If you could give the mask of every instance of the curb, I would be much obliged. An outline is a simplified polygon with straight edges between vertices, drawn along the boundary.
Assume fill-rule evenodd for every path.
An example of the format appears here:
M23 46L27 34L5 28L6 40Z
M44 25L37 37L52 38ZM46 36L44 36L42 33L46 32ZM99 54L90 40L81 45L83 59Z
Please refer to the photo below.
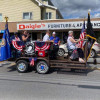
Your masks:
M0 63L0 67L5 66L3 65L8 65L12 66L16 63L7 62L3 61L1 62Z
M100 70L100 68L96 67L90 67L87 69L94 70Z
M16 65L16 63L11 63L10 66L12 66Z

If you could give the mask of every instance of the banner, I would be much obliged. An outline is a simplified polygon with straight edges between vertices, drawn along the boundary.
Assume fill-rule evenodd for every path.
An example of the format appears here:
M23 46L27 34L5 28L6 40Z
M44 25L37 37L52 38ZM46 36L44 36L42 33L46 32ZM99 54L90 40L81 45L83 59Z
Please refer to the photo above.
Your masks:
M76 21L78 22L72 21L74 22L55 22L51 23L53 22L47 23L21 23L17 24L17 30L49 30L47 29L54 30L67 29L82 29L83 23L83 21ZM93 28L98 29L100 28L100 21L92 21L92 24ZM87 27L87 23L85 23L85 27Z

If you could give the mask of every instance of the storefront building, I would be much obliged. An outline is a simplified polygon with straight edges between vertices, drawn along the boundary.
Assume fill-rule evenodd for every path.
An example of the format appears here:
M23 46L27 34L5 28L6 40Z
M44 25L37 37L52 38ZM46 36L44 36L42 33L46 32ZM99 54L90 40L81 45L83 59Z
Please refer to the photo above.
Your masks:
M31 35L31 40L35 40L42 39L44 35L46 30L50 30L51 34L54 30L56 32L58 37L60 37L60 38L63 43L63 37L68 35L68 31L73 29L75 38L79 38L79 36L81 32L82 27L84 19L63 19L62 15L61 14L57 8L58 7L54 7L54 6L50 0L12 0L14 1L7 0L3 0L1 1L0 2L1 5L0 10L0 30L4 30L5 28L5 21L4 17L7 16L9 17L9 21L8 19L9 24L8 24L11 35L15 32L19 32L17 33L21 34L23 30L27 30ZM100 37L100 18L93 18L95 19L91 19L96 37L99 41ZM87 24L87 19L85 19L85 23ZM0 35L0 39L2 36L3 35Z
M31 36L32 38L30 39L35 40L42 39L45 34L46 29L47 30L50 30L51 34L54 30L56 32L58 37L63 41L63 37L66 36L68 36L68 32L69 30L73 30L74 31L74 35L76 39L78 39L80 35L81 31L81 30L83 26L84 19L72 19L66 20L62 19L64 20L59 20L43 21L31 22L30 24L29 22L23 23L17 23L17 31L20 32L23 30L26 30L30 32L32 36ZM100 19L98 18L96 19L91 19L91 20L95 34L96 34L96 38L99 39L100 39ZM87 29L87 20L85 20L86 27Z
M63 41L63 37L66 36L68 36L68 32L69 30L73 30L74 31L74 35L76 39L79 38L83 24L84 19L66 19L68 20L63 19L61 20L50 20L36 21L18 22L9 22L9 27L10 33L17 32L20 34L21 34L23 30L27 30L31 35L31 39L34 40L39 40L37 39L41 40L39 39L43 40L42 39L45 34L46 30L50 30L50 34L51 33L54 31L56 32L58 37ZM100 18L94 18L96 19L91 19L91 20L95 34L96 34L96 37L100 42L99 38L100 40ZM1 26L3 30L4 29L5 23L1 23L3 24L0 24L0 28ZM85 22L85 23L87 27L87 19Z

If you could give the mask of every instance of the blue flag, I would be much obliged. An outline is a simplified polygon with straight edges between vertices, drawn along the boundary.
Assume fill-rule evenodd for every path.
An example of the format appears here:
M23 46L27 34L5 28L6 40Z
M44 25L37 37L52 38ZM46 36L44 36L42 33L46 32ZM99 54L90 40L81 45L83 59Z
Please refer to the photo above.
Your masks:
M2 41L0 44L0 61L3 61L9 59L11 56L10 43L10 38L9 34L8 23L6 23L4 32L3 36Z

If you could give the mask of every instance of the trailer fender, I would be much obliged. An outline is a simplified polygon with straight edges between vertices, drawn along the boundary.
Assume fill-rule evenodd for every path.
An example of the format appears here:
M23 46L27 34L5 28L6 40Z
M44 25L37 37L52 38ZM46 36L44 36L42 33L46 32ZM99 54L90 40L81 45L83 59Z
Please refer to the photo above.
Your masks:
M37 58L36 64L37 63L39 62L37 61L45 61L48 65L49 66L50 66L49 59L43 58Z
M21 57L17 59L16 59L15 63L16 63L21 60L24 60L28 62L29 64L29 57Z

